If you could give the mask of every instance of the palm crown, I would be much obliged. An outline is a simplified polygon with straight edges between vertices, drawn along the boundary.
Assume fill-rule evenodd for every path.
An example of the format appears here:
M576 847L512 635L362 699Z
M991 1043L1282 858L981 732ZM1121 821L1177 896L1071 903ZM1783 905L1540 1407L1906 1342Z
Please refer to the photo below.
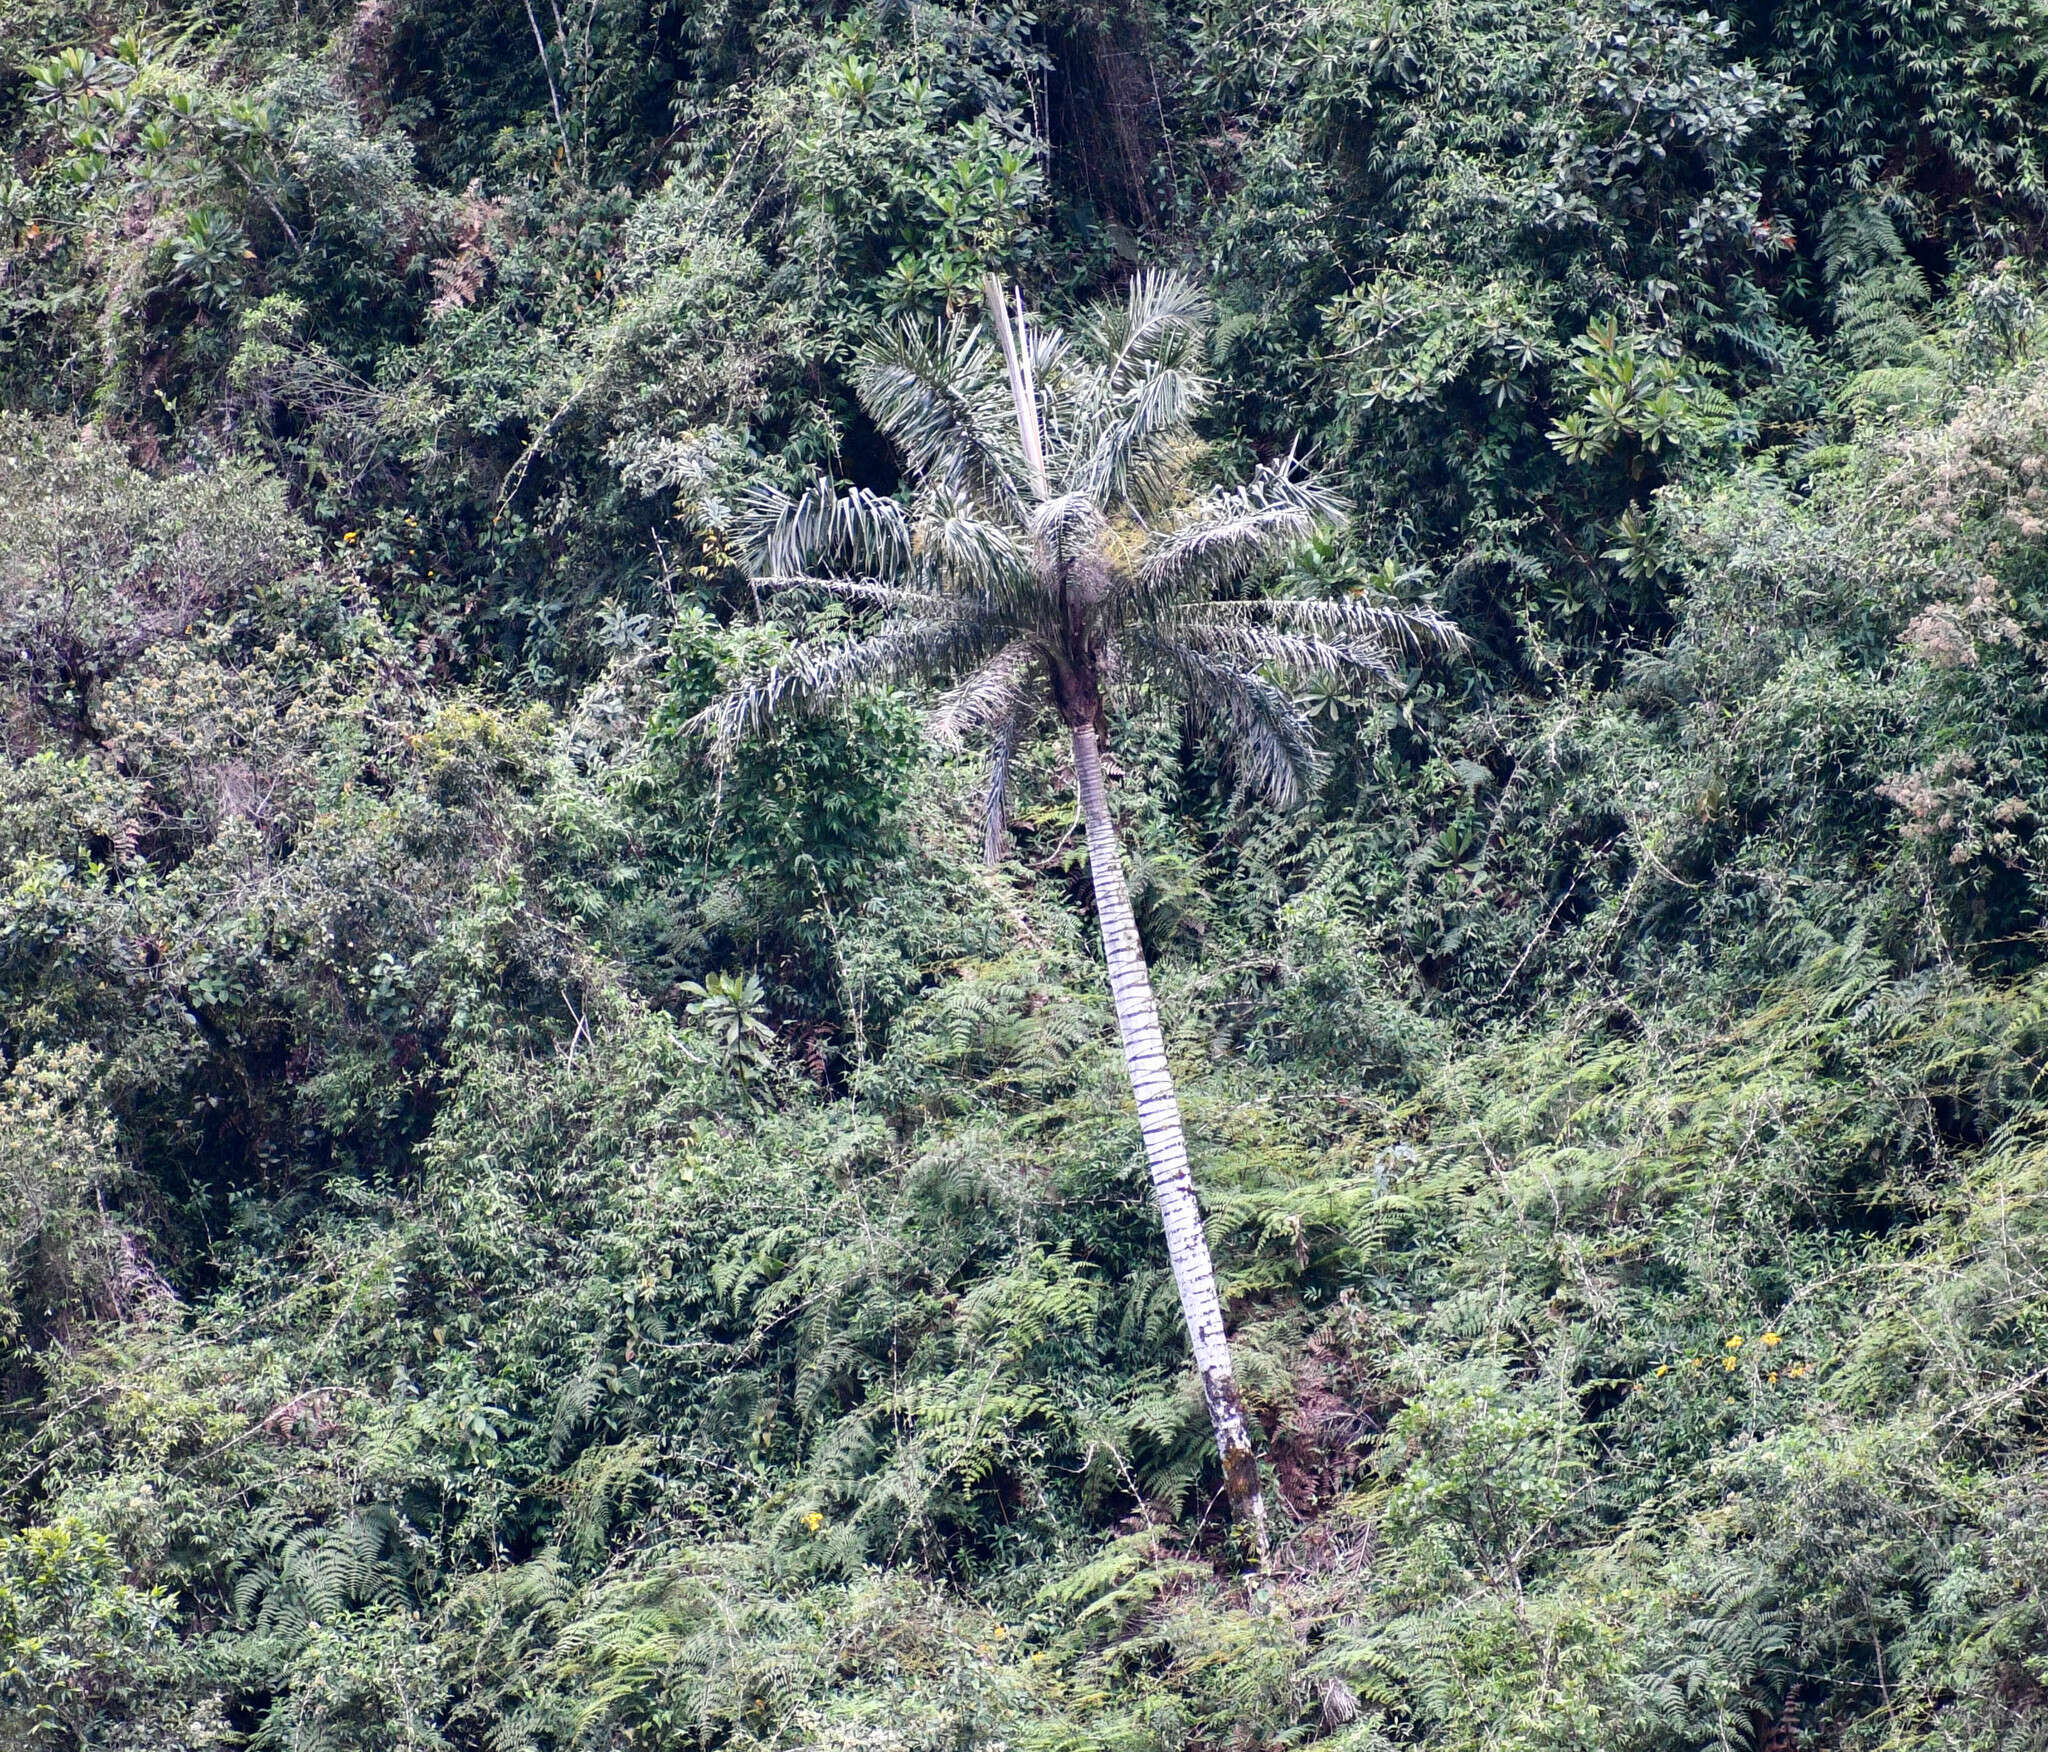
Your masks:
M822 479L798 496L758 488L745 503L745 530L760 585L824 591L877 611L864 636L802 647L706 711L705 724L724 738L750 731L779 710L810 708L859 685L917 677L956 682L935 716L942 731L983 735L993 747L989 844L997 845L1011 751L1047 705L1069 725L1102 728L1106 692L1150 685L1183 699L1221 733L1244 779L1279 804L1298 799L1315 769L1310 723L1282 682L1356 674L1391 678L1398 650L1456 646L1457 630L1438 614L1359 591L1331 601L1237 595L1255 569L1344 520L1342 501L1288 456L1233 487L1190 492L1191 422L1210 392L1199 364L1207 302L1180 276L1144 274L1121 303L1100 305L1069 332L1036 325L990 281L986 322L902 323L863 352L855 381L864 407L902 450L912 485L907 503Z

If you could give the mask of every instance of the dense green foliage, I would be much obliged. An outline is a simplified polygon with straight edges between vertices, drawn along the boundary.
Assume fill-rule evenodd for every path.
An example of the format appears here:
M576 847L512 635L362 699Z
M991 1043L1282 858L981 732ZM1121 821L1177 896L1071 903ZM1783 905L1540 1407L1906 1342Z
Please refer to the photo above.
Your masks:
M2048 175L2048 19L2032 0L1734 0L1694 13L1637 0L1283 0L1277 5L362 0L137 7L0 0L0 1482L0 1744L30 1748L1255 1748L2022 1752L2048 1742L2048 322L2035 303ZM978 765L921 734L921 697L877 689L710 760L691 719L778 653L861 631L864 611L758 602L735 555L741 495L831 473L892 494L901 466L853 395L854 362L884 321L967 313L990 266L1057 315L1122 286L1139 264L1198 274L1218 307L1197 482L1237 480L1302 444L1357 507L1351 526L1257 589L1318 597L1361 587L1454 616L1471 652L1403 667L1391 694L1311 696L1326 769L1299 809L1252 796L1205 724L1139 689L1110 727L1122 828L1279 1528L1263 1573L1232 1535L1144 1180L1057 739L1018 750L1008 861L982 869Z

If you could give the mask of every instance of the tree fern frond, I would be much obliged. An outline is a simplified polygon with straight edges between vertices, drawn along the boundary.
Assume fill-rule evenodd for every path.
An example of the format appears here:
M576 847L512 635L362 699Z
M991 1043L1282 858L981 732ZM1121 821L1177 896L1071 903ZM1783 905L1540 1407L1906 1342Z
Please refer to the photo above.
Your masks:
M546 1451L546 1464L551 1469L560 1468L571 1456L579 1429L589 1420L594 1409L608 1390L611 1378L601 1356L589 1364L567 1383L558 1396Z

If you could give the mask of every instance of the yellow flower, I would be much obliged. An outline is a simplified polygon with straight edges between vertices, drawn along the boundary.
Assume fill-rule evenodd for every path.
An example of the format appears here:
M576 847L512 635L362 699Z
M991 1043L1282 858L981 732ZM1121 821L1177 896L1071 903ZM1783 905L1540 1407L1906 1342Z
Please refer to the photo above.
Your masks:
M815 1533L822 1526L824 1518L821 1512L813 1511L804 1516L804 1524L808 1530Z
M1774 1347L1781 1343L1781 1337L1775 1330L1762 1334L1760 1342L1769 1347Z
M1726 1342L1725 1348L1731 1351L1739 1350L1745 1341L1741 1334L1729 1338Z
M358 532L352 531L344 532L343 539L344 543L349 544L355 543L358 539Z
M1723 1364L1724 1370L1732 1372L1737 1367L1737 1359L1732 1355L1724 1359Z
M1803 1376L1807 1373L1807 1365L1802 1362L1793 1364L1788 1372L1794 1379Z
M1006 1630L1002 1625L998 1624L992 1630L992 1636L998 1639L1004 1638L1007 1634Z
M1777 1370L1769 1371L1768 1380L1770 1384L1776 1384L1779 1378Z
M1655 1372L1656 1376L1661 1378L1668 1373L1669 1365L1659 1365Z
M1703 1359L1698 1357L1690 1358L1690 1366L1695 1369L1700 1369L1703 1365Z

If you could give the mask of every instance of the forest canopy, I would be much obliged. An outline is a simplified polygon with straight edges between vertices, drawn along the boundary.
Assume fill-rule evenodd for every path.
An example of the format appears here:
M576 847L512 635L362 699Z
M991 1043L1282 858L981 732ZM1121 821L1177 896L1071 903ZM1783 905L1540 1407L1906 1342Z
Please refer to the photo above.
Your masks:
M802 1747L1033 1752L2041 1752L2048 1735L2048 320L2048 18L2037 1L1071 0L294 0L0 1L0 1746L78 1751L574 1752Z

